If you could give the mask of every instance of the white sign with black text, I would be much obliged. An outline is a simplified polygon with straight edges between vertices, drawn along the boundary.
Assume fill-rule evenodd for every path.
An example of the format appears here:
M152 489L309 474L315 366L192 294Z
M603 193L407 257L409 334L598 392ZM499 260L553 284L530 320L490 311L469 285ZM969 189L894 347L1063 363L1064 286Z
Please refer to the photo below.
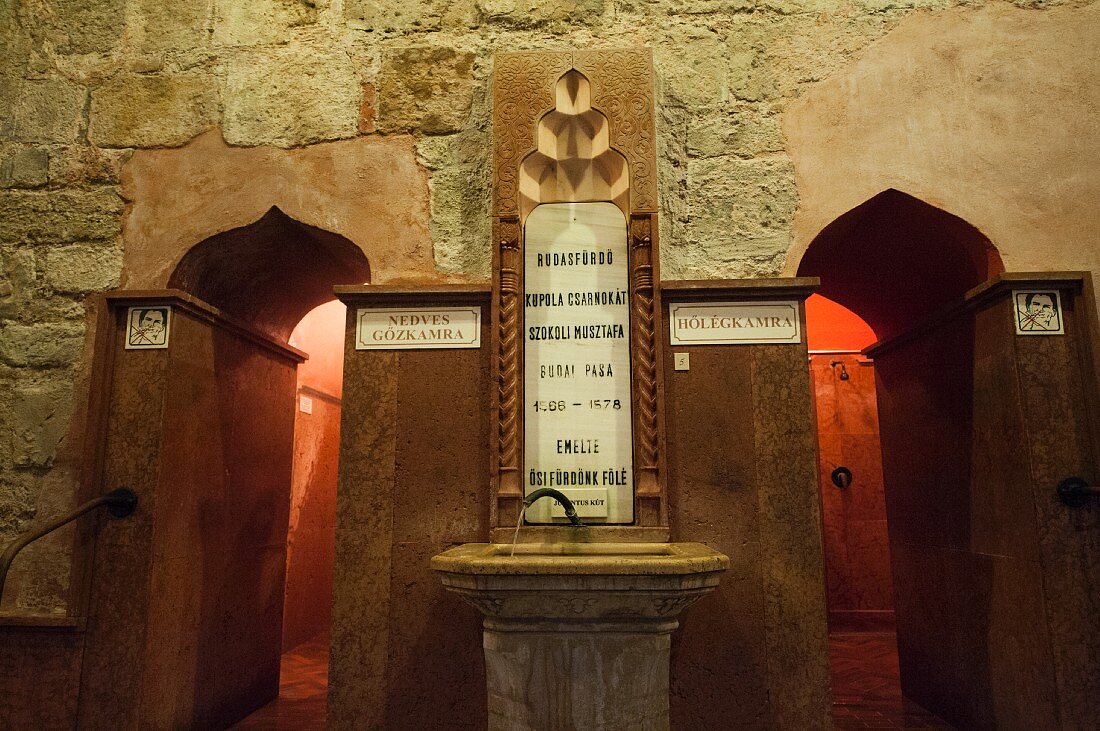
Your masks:
M583 488L579 489L562 489L563 494L571 500L578 517L582 519L591 518L606 518L608 514L607 489L601 488ZM551 507L551 515L555 518L566 518L565 508L558 501L553 501Z
M362 308L358 310L355 348L359 350L380 349L386 350L411 349L480 348L481 312L478 307L421 307L417 308Z
M577 507L582 517L605 518L607 523L630 523L633 519L633 455L631 406L629 273L626 220L621 210L609 203L541 204L526 220L524 244L524 493L549 486L586 501ZM526 512L528 522L546 523L565 514L552 509L552 500L539 500Z
M760 301L692 304L688 303L674 303L669 306L670 334L670 345L789 344L802 343L798 300L784 301Z

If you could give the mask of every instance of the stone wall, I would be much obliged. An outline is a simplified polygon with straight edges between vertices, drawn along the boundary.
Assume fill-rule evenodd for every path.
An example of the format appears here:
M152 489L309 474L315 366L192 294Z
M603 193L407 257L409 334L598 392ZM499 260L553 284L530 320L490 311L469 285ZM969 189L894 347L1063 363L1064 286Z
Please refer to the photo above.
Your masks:
M656 65L663 267L666 278L766 276L795 271L801 253L821 226L886 186L907 187L962 216L990 217L1008 201L1016 212L991 235L1010 267L1042 261L1044 268L1089 268L1100 262L1095 202L1100 184L1095 121L1100 21L1088 0L955 3L949 0L322 0L3 0L0 4L0 185L0 544L40 516L61 512L74 496L91 339L88 295L126 282L123 245L128 207L119 180L134 149L184 146L205 131L219 130L228 146L293 148L358 137L388 138L397 146L413 146L428 207L408 224L429 230L437 277L484 280L489 274L489 100L493 53L504 50L650 45ZM63 611L67 582L66 535L23 556L3 605L29 611ZM966 159L997 163L952 168L943 140L974 139ZM1001 174L1017 153L1052 147L1057 155L1032 154L1022 175ZM1047 190L1036 206L1000 190L1029 188ZM916 65L932 80L922 85L899 73ZM910 134L906 110L922 112L920 134ZM869 150L879 166L844 165ZM907 161L902 174L889 174L894 153ZM376 281L395 276L370 258Z

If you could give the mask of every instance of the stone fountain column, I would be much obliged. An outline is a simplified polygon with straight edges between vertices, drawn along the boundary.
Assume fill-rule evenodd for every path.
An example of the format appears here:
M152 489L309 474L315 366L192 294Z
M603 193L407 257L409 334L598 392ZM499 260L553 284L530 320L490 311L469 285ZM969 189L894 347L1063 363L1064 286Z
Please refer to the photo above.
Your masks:
M663 333L658 240L653 74L649 49L499 53L494 64L493 255L491 370L489 543L465 544L434 557L431 564L446 586L483 612L489 729L638 731L669 728L669 647L680 612L716 586L728 557L697 543L670 543L663 415ZM586 527L574 527L559 507L570 504ZM544 487L558 491L565 504L539 499ZM511 542L522 525L524 536L514 556Z

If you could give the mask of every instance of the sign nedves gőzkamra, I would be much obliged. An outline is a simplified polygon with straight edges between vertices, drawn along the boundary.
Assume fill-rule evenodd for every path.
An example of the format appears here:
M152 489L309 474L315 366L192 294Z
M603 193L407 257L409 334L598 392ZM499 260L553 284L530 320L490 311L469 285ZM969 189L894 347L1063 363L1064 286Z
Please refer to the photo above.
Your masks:
M480 348L481 310L477 307L418 307L414 308L360 308L357 312L355 349L360 350L440 349L457 348Z

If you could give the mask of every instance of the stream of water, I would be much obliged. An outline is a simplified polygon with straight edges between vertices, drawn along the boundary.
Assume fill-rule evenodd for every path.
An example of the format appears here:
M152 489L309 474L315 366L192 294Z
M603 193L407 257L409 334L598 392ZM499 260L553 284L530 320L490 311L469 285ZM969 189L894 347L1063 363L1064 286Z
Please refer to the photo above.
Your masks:
M514 557L519 531L522 525L527 506L525 504L522 508L519 514L515 531L513 538L513 543L510 556Z

